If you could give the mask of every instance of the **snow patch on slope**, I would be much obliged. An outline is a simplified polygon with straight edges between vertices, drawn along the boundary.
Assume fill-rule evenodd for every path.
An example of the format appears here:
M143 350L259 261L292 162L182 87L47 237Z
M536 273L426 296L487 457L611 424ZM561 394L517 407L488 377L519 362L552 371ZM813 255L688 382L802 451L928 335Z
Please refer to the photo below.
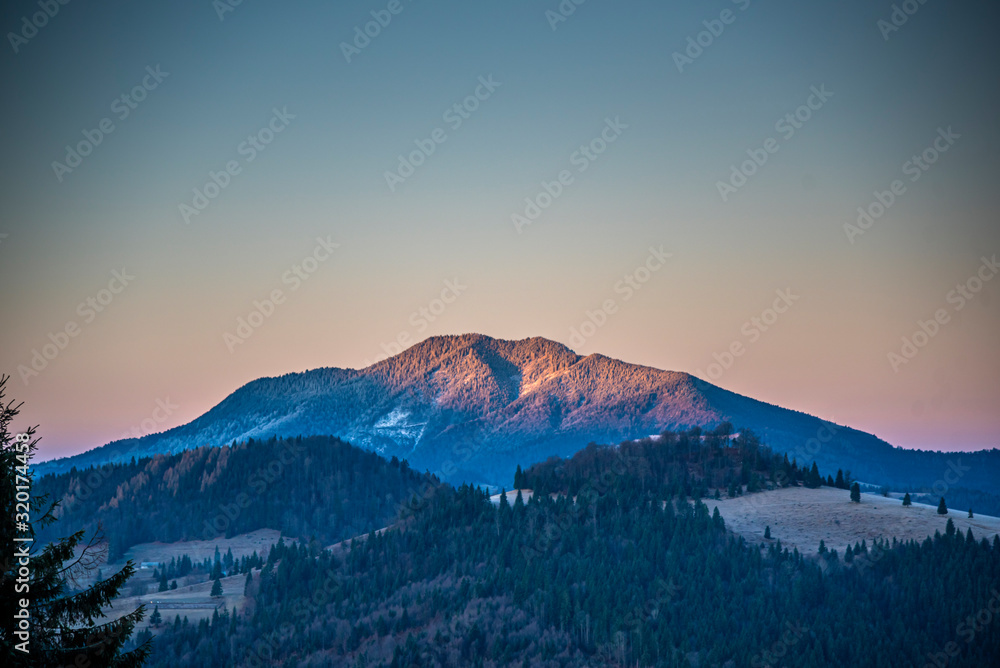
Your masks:
M423 435L427 425L427 421L418 423L411 421L411 413L397 407L378 420L373 426L373 431L379 435L389 437L396 441L403 440L413 441L413 449L415 449Z
M388 414L384 416L372 426L376 429L391 428L403 425L410 416L409 412L396 407Z

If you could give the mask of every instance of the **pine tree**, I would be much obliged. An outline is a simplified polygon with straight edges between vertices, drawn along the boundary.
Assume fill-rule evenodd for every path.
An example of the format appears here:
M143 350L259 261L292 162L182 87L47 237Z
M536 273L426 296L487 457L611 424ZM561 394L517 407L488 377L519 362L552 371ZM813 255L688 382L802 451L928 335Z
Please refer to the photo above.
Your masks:
M520 465L518 465L515 472L514 481L514 489L521 489L525 487L524 474Z
M946 500L941 496L939 503L937 511L938 515L944 515L948 514L948 510L945 501Z
M169 589L172 590L176 590L178 587L177 582L178 581L175 580L171 581Z
M971 508L971 506L968 512L968 518L974 518L973 512Z
M142 642L133 651L123 651L136 625L144 616L143 606L105 623L95 623L112 604L121 589L135 573L134 563L130 561L118 572L73 595L66 593L74 586L76 577L93 571L102 557L103 538L98 530L89 541L84 542L85 531L81 530L48 544L41 551L32 550L33 541L16 541L15 538L35 537L36 531L56 522L55 511L59 504L39 495L32 494L29 502L31 510L27 528L18 526L15 513L18 476L34 481L28 465L37 448L34 426L22 435L8 431L22 404L3 403L8 375L0 378L0 506L6 510L0 518L0 548L4 555L14 555L26 548L31 556L30 594L28 611L31 619L30 641L19 637L10 623L21 608L12 582L16 577L17 559L4 559L0 568L0 612L5 620L0 627L0 664L8 666L46 666L86 665L90 668L137 668L143 664L151 649L149 642ZM30 653L26 654L18 649L19 644Z
M909 492L905 493L902 501L902 505L905 507L908 507L912 505L910 494L908 493Z
M162 617L157 605L150 617L149 621L151 626L158 628L162 621Z
M856 503L860 503L861 500L861 496L859 483L854 482L850 489L850 500Z
M814 461L809 471L805 477L805 486L811 488L819 488L822 484L822 478L818 469L817 463Z
M843 489L847 489L847 485L845 481L843 471L842 469L838 469L835 480L834 485L836 488Z
M158 588L158 592L162 592L167 591L169 586L167 580L166 576L166 572L164 571L160 578Z
M521 490L517 490L517 493L515 498L515 502L513 506L513 510L517 513L523 512L525 506Z
M764 538L766 539L771 539L771 530L769 525L765 527Z
M214 579L210 594L211 597L222 597L223 591L220 579Z

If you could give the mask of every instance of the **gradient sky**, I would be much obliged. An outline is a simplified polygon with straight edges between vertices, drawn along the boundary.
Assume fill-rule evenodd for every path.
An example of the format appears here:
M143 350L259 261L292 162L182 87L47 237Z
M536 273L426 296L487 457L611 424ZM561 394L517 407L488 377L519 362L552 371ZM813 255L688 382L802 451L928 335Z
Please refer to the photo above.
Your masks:
M22 424L41 423L42 459L80 452L130 432L166 429L192 420L252 378L326 366L359 367L395 342L472 331L508 339L544 335L578 350L695 374L740 393L870 431L898 446L949 450L1000 447L1000 279L988 282L960 309L947 296L1000 250L997 5L929 0L885 39L877 22L891 19L892 3L857 0L810 2L673 2L589 0L552 28L559 0L401 1L402 11L348 63L341 46L390 2L244 2L220 16L214 2L69 2L27 41L11 38L38 4L17 0L3 6L0 235L0 370L11 375L7 396L26 401ZM232 159L242 169L204 211L186 223L178 208ZM907 187L881 218L850 243L843 227L897 178ZM716 185L771 136L780 148L724 203ZM448 137L404 183L390 191L384 175L439 127ZM511 218L565 169L574 179L533 224L517 232ZM223 337L276 288L286 299L233 353ZM106 117L116 126L60 183L52 166ZM941 308L948 319L908 363L893 368L887 357ZM38 375L23 381L18 369L73 320L81 329ZM725 10L733 21L681 72L673 57ZM250 163L239 145L270 122L277 107L296 117ZM904 163L932 145L941 127L961 136L913 183ZM608 118L628 126L583 173L573 153L600 136ZM787 140L775 123L807 102L812 86L833 93ZM340 245L296 290L285 274L313 253L319 236ZM168 75L122 120L113 104L158 66ZM501 83L455 130L443 112L475 93L481 77ZM122 268L136 277L91 322L87 306ZM661 247L672 257L630 296L620 283ZM575 341L572 332L609 298L617 309L590 337ZM750 319L766 317L779 289L799 298L763 332ZM420 316L455 279L465 289L431 321ZM735 342L745 350L725 371L708 366Z

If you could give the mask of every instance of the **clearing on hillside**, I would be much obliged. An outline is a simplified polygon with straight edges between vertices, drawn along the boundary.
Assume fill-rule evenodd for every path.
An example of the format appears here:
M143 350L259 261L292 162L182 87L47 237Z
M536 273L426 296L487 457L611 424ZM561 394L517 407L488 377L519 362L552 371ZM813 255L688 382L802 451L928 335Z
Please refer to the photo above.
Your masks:
M903 507L900 499L862 493L860 503L851 503L848 490L825 487L817 489L789 487L776 490L750 494L730 499L704 500L710 511L718 507L727 527L752 542L758 543L780 540L783 547L796 548L803 554L817 554L820 540L842 555L846 547L864 539L870 546L874 538L909 540L922 540L938 531L944 533L949 517L963 534L970 528L977 540L984 537L991 541L1000 531L1000 518L977 515L969 520L967 511L951 510L946 516L938 515L936 507L915 503L910 507ZM771 528L771 541L764 539L766 526Z

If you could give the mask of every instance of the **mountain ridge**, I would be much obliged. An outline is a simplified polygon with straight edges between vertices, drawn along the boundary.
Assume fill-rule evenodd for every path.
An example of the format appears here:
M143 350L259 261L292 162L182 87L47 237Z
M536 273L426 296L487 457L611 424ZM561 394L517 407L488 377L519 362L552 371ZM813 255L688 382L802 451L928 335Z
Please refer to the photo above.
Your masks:
M948 469L942 454L901 450L872 435L731 392L684 372L667 371L614 359L598 353L582 356L562 344L539 336L515 341L474 334L430 337L394 356L360 369L322 368L247 382L197 419L164 432L113 442L75 456L41 463L36 469L43 473L157 454L170 454L205 445L222 445L254 438L331 435L387 456L407 457L414 467L440 473L446 479L508 485L514 466L569 455L593 441L611 443L641 438L668 429L711 428L723 422L756 430L773 449L804 461L815 459L824 470L849 469L858 478L880 483L930 486ZM986 463L963 477L963 484L995 493L995 484L981 478L993 471L1000 478L1000 451L995 454L965 453Z

